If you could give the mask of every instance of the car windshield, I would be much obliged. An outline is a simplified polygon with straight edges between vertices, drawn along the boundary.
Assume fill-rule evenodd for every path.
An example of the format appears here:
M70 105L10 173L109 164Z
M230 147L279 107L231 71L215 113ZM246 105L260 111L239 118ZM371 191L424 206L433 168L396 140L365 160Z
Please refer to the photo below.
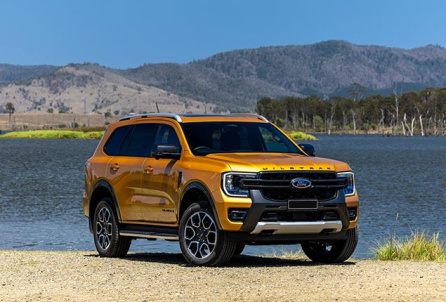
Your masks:
M250 153L254 152L283 153L303 153L290 140L272 125L267 123L225 122L195 122L193 123L183 123L182 127L192 152L196 155L206 155L212 153Z

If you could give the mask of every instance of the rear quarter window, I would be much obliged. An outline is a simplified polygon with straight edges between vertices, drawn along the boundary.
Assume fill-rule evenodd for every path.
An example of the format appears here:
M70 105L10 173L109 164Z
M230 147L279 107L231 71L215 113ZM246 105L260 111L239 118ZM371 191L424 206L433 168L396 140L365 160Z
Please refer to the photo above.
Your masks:
M121 154L128 156L143 157L150 157L150 151L154 142L157 132L158 128L158 124L137 124L134 129L131 136L130 140L128 144L127 150L121 150Z
M127 125L129 126L125 126L117 128L115 130L110 136L110 137L104 147L104 152L107 154L112 156L119 155L122 144L125 139L129 134L129 133L133 126L131 125Z

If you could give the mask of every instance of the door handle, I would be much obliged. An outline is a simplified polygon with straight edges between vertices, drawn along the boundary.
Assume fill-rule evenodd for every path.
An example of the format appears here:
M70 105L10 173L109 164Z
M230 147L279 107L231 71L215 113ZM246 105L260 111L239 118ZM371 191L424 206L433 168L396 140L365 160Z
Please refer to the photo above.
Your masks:
M149 165L149 166L146 167L146 173L149 174L153 172L154 168L153 167Z
M118 163L115 163L111 168L112 171L117 171L120 167Z

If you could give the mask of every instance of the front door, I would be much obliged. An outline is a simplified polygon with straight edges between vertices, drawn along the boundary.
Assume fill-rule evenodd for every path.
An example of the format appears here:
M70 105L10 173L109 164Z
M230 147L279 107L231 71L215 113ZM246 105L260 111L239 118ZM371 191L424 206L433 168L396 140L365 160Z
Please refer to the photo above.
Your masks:
M161 223L176 224L178 215L175 204L179 199L178 192L180 177L180 171L178 167L177 160L173 159L156 159L152 157L148 157L144 163L145 172L142 181L142 185L144 194L142 204L143 219L148 222ZM175 145L179 153L181 152L181 146L176 132L172 125L160 124L153 150L156 148L156 145Z

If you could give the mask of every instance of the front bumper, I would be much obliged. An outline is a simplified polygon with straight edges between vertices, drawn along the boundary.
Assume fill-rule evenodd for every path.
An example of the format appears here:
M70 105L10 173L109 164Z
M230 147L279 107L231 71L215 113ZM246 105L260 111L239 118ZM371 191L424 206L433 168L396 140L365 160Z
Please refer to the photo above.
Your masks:
M331 200L318 203L317 209L311 210L304 210L288 209L288 202L280 202L268 200L264 198L259 190L251 190L250 195L253 203L247 212L242 226L238 232L228 232L228 235L232 240L241 241L253 244L258 243L264 244L268 242L275 243L281 242L286 243L294 243L311 240L339 240L346 239L346 231L350 224L349 214L343 191L339 190L335 198ZM277 213L279 217L290 217L286 220L268 221L262 220L265 213ZM312 219L291 218L294 217L303 217L300 214L306 215Z
M319 221L311 222L313 221L303 222L282 222L258 222L255 228L250 234L260 234L263 232L272 232L273 235L278 234L318 234L325 231L330 230L330 233L336 233L342 230L342 221Z

